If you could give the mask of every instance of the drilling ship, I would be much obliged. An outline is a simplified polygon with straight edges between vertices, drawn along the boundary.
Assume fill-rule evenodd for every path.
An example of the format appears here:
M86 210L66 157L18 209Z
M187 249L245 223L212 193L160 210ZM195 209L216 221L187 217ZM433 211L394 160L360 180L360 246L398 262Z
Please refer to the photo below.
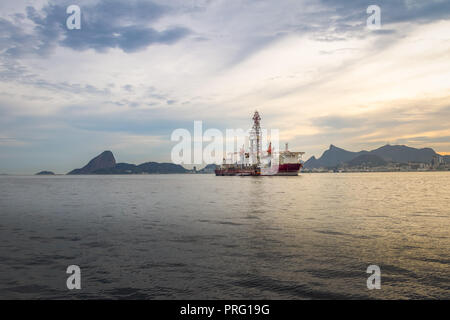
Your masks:
M262 152L261 139L261 128L260 124L261 118L257 110L253 116L253 126L250 132L250 147L247 153L243 147L239 153L239 160L232 159L223 159L223 164L216 168L215 172L216 176L297 176L303 165L301 159L304 152L297 152L289 151L287 142L283 151L272 150L271 142L266 152Z

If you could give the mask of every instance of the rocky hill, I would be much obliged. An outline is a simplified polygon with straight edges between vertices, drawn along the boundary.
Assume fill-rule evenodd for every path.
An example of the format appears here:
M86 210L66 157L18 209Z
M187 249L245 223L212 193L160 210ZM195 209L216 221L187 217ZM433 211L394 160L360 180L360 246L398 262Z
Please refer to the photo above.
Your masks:
M347 166L352 167L362 167L360 166L369 167L377 167L384 166L388 164L388 162L384 160L380 157L374 154L364 154L357 157L353 159L346 163Z
M367 151L353 152L342 149L337 147L333 145L330 145L329 149L325 151L319 159L316 159L313 155L309 160L305 162L304 167L308 169L313 168L317 168L324 167L326 168L331 167L335 167L339 165L349 161L363 154L369 153Z
M437 154L432 148L426 148L418 149L402 145L388 145L369 151L352 152L330 145L329 149L325 151L319 159L318 159L313 156L305 162L304 166L306 169L323 168L334 168L345 163L347 165L361 165L362 162L366 161L373 164L377 163L381 165L383 162L404 163L430 163L433 158ZM363 155L367 155L367 157L362 157ZM443 158L447 161L447 157Z
M80 169L75 169L68 173L69 175L76 174L92 174L96 172L94 171L106 169L113 168L116 166L116 162L113 153L110 151L105 151L101 153L101 154L89 161L89 163Z
M206 174L210 174L215 173L215 169L216 171L217 165L215 164L209 164L205 166L205 167L198 171L198 173Z
M186 173L190 171L179 165L171 163L166 163L148 162L138 165L126 163L116 163L114 156L111 151L106 151L101 154L90 161L87 165L80 169L75 169L68 173L69 175L84 174L161 174L182 173Z
M412 162L421 163L427 163L431 162L432 158L437 155L435 151L430 148L426 148L418 149L410 147L403 145L387 145L371 151L371 153L379 156L385 160L389 162L404 163Z
M36 175L55 175L55 173L51 171L41 171L35 174Z

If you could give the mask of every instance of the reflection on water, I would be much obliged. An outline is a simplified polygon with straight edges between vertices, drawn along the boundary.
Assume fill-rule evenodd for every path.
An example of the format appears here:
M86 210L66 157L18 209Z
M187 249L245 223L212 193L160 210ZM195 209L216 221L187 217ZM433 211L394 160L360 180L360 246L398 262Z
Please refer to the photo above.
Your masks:
M205 175L0 177L0 298L140 298L144 299L285 298L289 299L358 298L450 298L450 195L446 189L450 182L450 173L362 173L358 174L304 174L299 177L219 177ZM82 290L75 292L66 290L66 267L72 264L80 265L82 272ZM371 263L381 267L382 290L368 290L366 286L366 269Z

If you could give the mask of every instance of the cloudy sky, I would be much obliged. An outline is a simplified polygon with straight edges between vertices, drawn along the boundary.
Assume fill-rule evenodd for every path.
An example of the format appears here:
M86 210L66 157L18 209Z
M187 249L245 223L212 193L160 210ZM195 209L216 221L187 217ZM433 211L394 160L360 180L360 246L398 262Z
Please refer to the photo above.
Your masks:
M103 150L112 150L119 162L170 161L170 133L177 128L193 129L193 120L202 120L205 128L247 128L253 111L259 109L264 127L280 129L282 142L289 142L292 149L307 152L306 157L319 156L331 144L354 151L376 148L387 143L432 148L443 154L450 154L450 0L391 0L387 1L339 0L286 0L276 1L254 0L174 0L168 1L126 0L53 1L1 0L0 5L0 173L32 173L44 169L63 173L80 166ZM74 3L82 9L81 30L68 30L66 8ZM367 7L373 3L381 7L381 30L367 29Z

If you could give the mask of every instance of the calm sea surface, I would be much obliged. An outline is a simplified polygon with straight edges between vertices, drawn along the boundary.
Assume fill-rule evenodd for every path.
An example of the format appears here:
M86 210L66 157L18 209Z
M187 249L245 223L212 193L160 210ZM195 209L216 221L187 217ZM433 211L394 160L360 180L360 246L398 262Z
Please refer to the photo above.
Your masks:
M450 173L383 173L303 174L298 177L216 177L212 175L58 176L0 176L0 298L34 298L208 299L357 299L362 298L399 299L424 298L429 299L450 298ZM72 264L80 266L82 290L69 291L66 287L66 268ZM381 268L381 290L368 290L366 268L373 263Z

